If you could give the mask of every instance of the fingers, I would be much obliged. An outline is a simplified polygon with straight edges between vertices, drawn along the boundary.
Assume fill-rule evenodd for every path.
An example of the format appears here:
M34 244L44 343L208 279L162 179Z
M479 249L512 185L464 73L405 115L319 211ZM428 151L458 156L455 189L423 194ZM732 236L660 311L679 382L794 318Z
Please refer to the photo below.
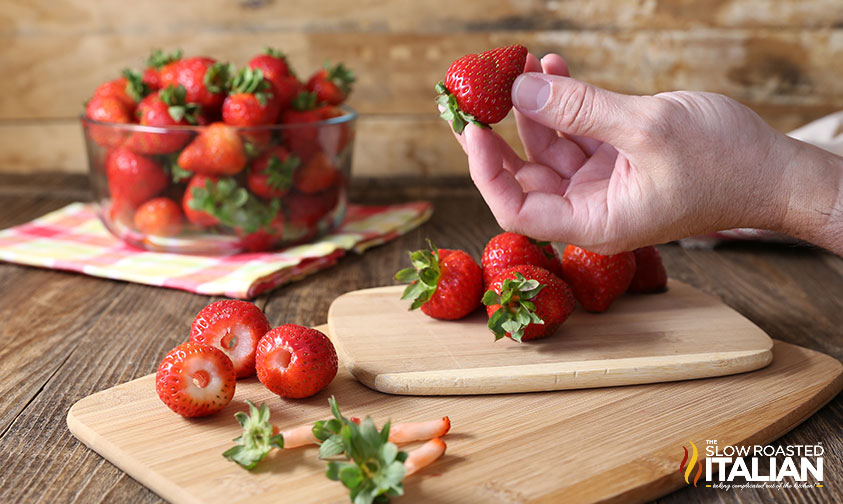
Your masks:
M629 125L634 124L640 101L639 97L617 94L568 77L530 72L523 74L517 78L513 86L512 96L514 105L523 116L543 125L568 134L589 137L621 147L628 136L627 132Z
M555 130L536 122L520 113L516 108L514 112L518 132L525 150L528 160L532 161L541 162L539 159L542 153L546 151L552 144L558 140L558 136ZM538 59L533 54L528 54L524 72L541 72L542 67Z

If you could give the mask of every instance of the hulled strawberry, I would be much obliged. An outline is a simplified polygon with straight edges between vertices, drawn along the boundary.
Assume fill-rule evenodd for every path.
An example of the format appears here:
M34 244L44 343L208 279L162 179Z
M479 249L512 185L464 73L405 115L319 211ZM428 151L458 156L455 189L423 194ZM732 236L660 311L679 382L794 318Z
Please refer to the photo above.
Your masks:
M168 54L159 49L155 49L151 53L146 62L146 68L143 74L142 81L150 91L155 91L162 88L160 81L160 72L163 67L173 62L181 60L182 56L182 51L178 49L172 53Z
M232 81L229 94L225 99L222 106L222 115L224 123L235 126L255 126L274 123L280 110L280 105L274 92L272 83L265 79L260 69L243 68L239 71Z
M338 105L344 102L351 90L351 85L355 80L354 74L341 63L334 66L326 63L325 68L318 71L311 76L306 85L306 89L316 95L317 102L329 105Z
M178 163L181 168L196 173L208 175L231 175L241 172L246 165L247 159L241 138L235 129L223 123L213 123L203 129L197 137L183 149L178 158Z
M479 306L482 295L482 273L480 268L469 254L461 250L437 249L430 243L430 250L421 250L409 253L413 267L403 269L396 273L395 279L400 282L410 283L402 294L402 299L412 299L411 310L419 308L428 316L439 319L452 320L463 318Z
M259 380L271 391L284 398L304 398L314 395L326 387L335 377L338 367L338 359L333 345L326 335L317 330L293 324L287 324L271 330L262 337L258 344L256 355L256 367Z
M162 197L157 197L142 203L135 212L133 222L136 229L142 233L152 236L167 237L175 236L181 233L183 226L183 216L179 205L170 198Z
M169 185L169 179L166 173L159 163L148 157L135 153L128 149L122 147L107 153L105 164L109 190L113 200L119 200L134 208L162 192Z
M563 278L571 287L576 298L588 312L603 312L607 310L613 301L625 292L629 286L635 273L635 256L631 251L608 256L594 253L573 245L567 245L563 255Z
M325 190L331 187L337 178L339 172L338 171L324 152L318 151L312 155L305 165L300 168L295 172L294 183L297 190L302 193L311 194Z
M255 353L258 342L271 328L269 322L260 308L250 302L237 300L222 300L210 304L201 310L193 320L190 331L190 341L213 346L223 351L232 361L237 378L255 375Z
M447 71L445 81L437 84L436 90L439 94L436 101L445 109L440 116L451 123L455 132L460 135L468 122L483 127L499 122L506 116L512 107L511 96L512 85L517 76L523 72L528 52L526 48L519 44L495 49L477 54L469 54L453 62Z
M666 291L667 279L667 275L658 249L654 246L648 246L634 250L636 267L634 276L628 288L628 292L641 293L654 293Z
M212 58L204 57L194 57L179 60L166 65L159 72L161 87L181 85L185 88L188 102L195 103L201 106L208 113L219 112L225 96L225 89L231 77L231 66L227 64L218 62Z
M234 395L236 383L236 376L232 362L222 351L209 345L188 342L180 345L167 354L159 366L156 376L156 390L161 401L173 411L185 417L197 417L210 415L220 411L228 405Z
M298 167L300 160L295 156L291 156L284 147L275 146L253 161L247 175L247 184L250 190L256 195L266 199L279 198L288 193L293 181L293 173Z
M488 286L501 272L515 265L526 264L537 266L550 271L561 278L562 273L561 262L550 244L546 242L540 242L524 235L508 232L504 232L492 238L487 244L482 254L481 263L483 269L484 285Z
M526 341L551 336L575 309L575 300L573 294L567 284L552 273L542 268L525 264L512 267L499 274L490 284L490 289L482 296L489 318L488 326L497 340L507 336L516 341Z
M169 86L145 97L138 106L137 110L138 120L141 125L159 127L184 126L197 124L198 105L187 102L185 89L180 85L176 87ZM147 154L165 154L174 152L182 148L191 139L191 133L187 131L138 131L133 133L127 142L126 146L136 152Z

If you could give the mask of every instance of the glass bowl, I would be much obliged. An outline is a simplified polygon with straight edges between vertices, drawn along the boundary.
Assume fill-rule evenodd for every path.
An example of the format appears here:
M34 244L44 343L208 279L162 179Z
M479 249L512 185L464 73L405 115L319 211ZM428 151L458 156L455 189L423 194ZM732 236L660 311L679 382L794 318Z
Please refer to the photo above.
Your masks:
M159 127L101 122L81 117L89 163L91 181L100 219L112 234L131 245L149 250L181 253L218 255L273 250L309 241L331 231L342 222L345 215L357 113L351 108L341 107L343 115L315 122L244 127L226 125Z

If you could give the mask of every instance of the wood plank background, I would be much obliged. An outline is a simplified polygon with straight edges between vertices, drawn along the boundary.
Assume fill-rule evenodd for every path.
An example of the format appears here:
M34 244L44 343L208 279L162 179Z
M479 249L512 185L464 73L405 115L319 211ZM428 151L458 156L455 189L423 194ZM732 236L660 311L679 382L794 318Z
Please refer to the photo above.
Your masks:
M336 0L309 2L273 0L150 0L132 3L86 0L6 0L0 4L0 61L4 75L0 82L0 171L26 172L49 171L85 172L86 164L77 117L84 101L99 83L114 77L123 66L140 66L150 49L182 47L188 55L209 54L241 65L267 44L282 48L302 75L307 75L325 59L345 61L360 76L350 104L361 112L354 170L360 175L457 174L466 172L464 156L436 116L432 89L451 61L464 54L510 43L522 43L539 55L553 51L565 55L575 76L623 93L652 93L674 89L697 89L725 93L751 106L776 127L784 131L843 107L843 9L839 0L528 0L455 2L444 0L412 1L363 0L352 3ZM514 125L509 120L498 127L505 136L514 139Z

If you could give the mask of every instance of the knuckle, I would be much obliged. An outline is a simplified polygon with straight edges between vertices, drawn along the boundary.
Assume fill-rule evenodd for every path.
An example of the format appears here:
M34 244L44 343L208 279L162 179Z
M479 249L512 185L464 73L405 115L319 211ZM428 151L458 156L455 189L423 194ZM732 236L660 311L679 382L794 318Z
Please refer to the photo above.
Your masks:
M555 123L563 130L586 131L590 125L592 110L594 102L594 91L589 85L576 81L569 81L570 85L555 87L556 99L556 105L553 109Z

